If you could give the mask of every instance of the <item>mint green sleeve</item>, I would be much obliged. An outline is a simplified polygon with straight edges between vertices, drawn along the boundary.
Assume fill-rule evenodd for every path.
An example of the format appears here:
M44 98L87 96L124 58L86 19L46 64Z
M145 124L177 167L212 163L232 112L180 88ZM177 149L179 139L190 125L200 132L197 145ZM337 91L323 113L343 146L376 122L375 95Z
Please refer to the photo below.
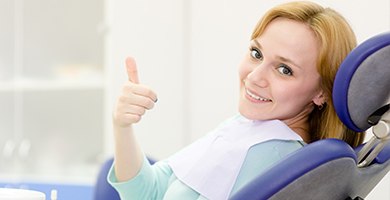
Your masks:
M110 184L118 191L119 195L122 200L137 199L152 199L154 200L163 199L163 198L168 187L169 178L172 176L172 172L167 163L163 161L158 162L153 165L154 166L150 165L146 157L144 158L143 164L138 174L133 178L127 181L122 182L118 182L116 178L114 166L115 162L109 171L107 179Z

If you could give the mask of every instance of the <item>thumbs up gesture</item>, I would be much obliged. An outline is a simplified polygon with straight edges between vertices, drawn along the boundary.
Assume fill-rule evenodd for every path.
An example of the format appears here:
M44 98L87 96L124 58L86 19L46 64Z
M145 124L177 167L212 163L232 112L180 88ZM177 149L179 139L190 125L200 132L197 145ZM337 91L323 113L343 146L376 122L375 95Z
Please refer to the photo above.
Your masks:
M151 89L146 86L139 83L138 72L135 60L129 56L126 60L126 68L128 80L123 87L120 95L117 102L113 115L114 124L123 127L127 127L134 123L139 122L146 111L152 109L154 105L157 100L157 95Z

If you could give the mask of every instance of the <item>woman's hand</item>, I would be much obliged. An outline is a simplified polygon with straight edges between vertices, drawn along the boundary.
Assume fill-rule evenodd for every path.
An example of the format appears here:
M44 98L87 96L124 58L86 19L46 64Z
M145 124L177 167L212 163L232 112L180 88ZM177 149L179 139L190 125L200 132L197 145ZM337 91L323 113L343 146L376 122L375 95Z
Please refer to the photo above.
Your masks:
M139 122L146 111L152 109L154 105L157 100L157 95L151 89L146 86L139 83L138 73L136 64L134 59L129 56L126 60L126 65L128 80L123 87L114 110L113 117L114 125L122 127L129 127L131 124Z

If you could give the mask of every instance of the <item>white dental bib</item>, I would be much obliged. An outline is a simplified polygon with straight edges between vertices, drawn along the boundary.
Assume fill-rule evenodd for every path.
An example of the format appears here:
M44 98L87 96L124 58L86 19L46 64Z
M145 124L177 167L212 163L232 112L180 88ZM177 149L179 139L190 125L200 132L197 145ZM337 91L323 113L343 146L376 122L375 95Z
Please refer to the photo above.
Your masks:
M209 134L190 145L172 156L168 159L168 163L178 179L208 199L213 200L223 200L228 199L245 158L248 150L253 145L274 139L289 140L303 140L300 136L293 131L284 123L278 120L264 121L259 121L249 120L241 116L239 116L227 122Z

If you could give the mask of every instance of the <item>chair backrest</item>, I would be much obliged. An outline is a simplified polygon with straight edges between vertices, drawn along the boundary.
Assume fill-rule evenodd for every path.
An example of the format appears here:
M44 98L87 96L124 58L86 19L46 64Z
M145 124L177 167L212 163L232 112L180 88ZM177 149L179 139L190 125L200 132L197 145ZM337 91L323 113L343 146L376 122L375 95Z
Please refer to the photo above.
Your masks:
M118 193L107 181L107 176L113 162L113 158L109 158L111 159L106 160L101 167L98 175L94 190L94 195L93 200L120 200L119 194Z
M282 160L263 174L257 177L231 198L233 200L240 200L245 199L249 200L280 199L286 200L291 199L324 199L343 200L349 197L366 197L367 195L390 170L390 144L389 142L370 166L363 169L357 167L357 159L355 151L346 143L340 140L334 139L325 139L309 144L295 152L287 158Z
M380 137L374 137L374 141L379 138L379 143L372 143L373 147L383 145L383 149L372 156L374 160L366 166L358 166L359 162L356 151L360 153L361 147L353 149L343 141L335 139L328 139L317 141L307 145L281 161L264 173L260 175L233 196L231 200L239 200L244 199L251 200L256 199L260 200L267 199L326 199L343 200L349 198L365 197L390 170L390 110L388 109L390 102L390 31L373 37L362 43L349 54L340 67L334 83L333 99L337 113L343 123L351 129L360 132L377 125L378 121L385 117L379 129ZM369 122L372 117L375 112L375 122ZM377 149L367 149L373 153Z

